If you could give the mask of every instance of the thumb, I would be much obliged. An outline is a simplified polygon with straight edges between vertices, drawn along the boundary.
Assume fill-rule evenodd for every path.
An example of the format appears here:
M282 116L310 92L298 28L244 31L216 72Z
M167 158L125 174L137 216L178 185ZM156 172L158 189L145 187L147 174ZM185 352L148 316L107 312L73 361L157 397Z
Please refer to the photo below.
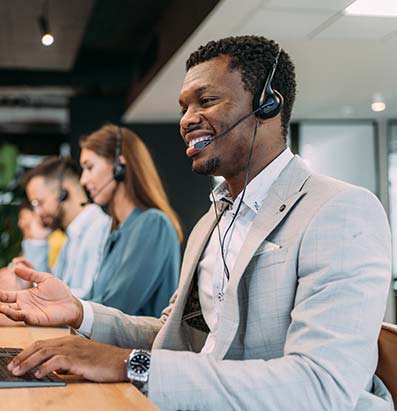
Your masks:
M19 266L15 266L14 270L16 275L22 279L30 282L34 282L38 283L42 282L46 279L52 275L43 272L39 272L21 265L17 265Z

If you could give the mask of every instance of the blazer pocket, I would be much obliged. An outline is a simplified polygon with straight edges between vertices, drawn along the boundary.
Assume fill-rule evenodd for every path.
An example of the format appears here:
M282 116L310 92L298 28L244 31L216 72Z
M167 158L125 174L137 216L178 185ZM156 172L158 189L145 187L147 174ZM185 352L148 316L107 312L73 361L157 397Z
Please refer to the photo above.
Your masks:
M288 249L280 246L277 248L263 251L260 253L256 253L252 261L255 265L255 266L259 268L263 268L282 263L286 261L288 252Z

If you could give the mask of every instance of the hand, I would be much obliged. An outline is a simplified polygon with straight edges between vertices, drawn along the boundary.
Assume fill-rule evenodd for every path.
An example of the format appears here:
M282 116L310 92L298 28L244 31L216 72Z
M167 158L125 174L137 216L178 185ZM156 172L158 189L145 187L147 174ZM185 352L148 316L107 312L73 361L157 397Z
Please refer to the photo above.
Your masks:
M28 237L23 238L27 238L39 240L47 240L52 231L50 228L43 226L43 225L39 216L35 213L34 214L31 223L29 232Z
M33 270L22 266L15 267L16 275L26 281L35 282L37 286L26 290L16 291L8 291L0 290L0 312L15 321L23 321L29 325L51 326L56 325L70 325L75 328L79 328L83 318L83 309L79 300L74 297L68 287L60 280L51 274L39 272Z
M76 336L58 338L42 341L37 341L23 351L8 365L8 369L15 375L21 375L35 367L39 367L35 375L38 379L54 371L61 371L79 375L89 380L100 382L118 382L127 380L125 362L131 350L129 349L123 349L113 346L100 343Z

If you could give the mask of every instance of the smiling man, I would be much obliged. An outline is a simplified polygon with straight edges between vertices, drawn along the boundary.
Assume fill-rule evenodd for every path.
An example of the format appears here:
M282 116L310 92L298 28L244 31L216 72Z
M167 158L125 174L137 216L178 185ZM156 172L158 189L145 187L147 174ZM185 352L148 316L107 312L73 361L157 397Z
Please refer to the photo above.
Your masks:
M129 380L146 394L162 410L192 409L197 410L328 410L393 410L392 400L384 385L374 374L377 362L377 340L385 308L391 273L390 234L385 214L378 200L368 191L331 178L315 175L286 146L287 130L295 95L294 66L286 52L274 42L261 37L243 36L211 42L195 51L187 60L187 72L180 95L181 118L180 128L194 171L200 174L223 176L226 180L212 191L212 206L193 229L186 248L178 289L160 318L130 317L118 311L95 304L84 305L60 282L50 282L48 275L27 269L18 269L19 276L38 282L35 295L45 307L32 303L28 292L0 293L0 310L11 318L31 324L68 324L90 337L91 341L74 337L38 343L22 352L9 366L17 376L38 364L40 376L61 368L95 381Z

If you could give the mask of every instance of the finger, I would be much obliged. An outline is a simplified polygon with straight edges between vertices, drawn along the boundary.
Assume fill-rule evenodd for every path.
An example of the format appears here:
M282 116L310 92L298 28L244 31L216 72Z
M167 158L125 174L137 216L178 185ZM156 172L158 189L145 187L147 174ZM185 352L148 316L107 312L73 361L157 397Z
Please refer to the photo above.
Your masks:
M68 361L67 356L58 354L55 355L38 367L38 369L35 373L36 378L41 378L46 376L50 373L57 370L61 369L63 374L65 374L70 371L71 365L70 361Z
M14 268L18 266L24 266L31 269L34 269L34 267L31 263L26 260L22 260L24 261L19 261L14 263Z
M38 340L26 348L13 359L8 365L10 371L16 367L19 366L30 358L31 358L38 354L43 357L35 357L38 358L44 358L50 352L47 350L59 349L63 347L65 338L67 339L67 337L63 337L59 338L55 338L46 340Z
M17 308L12 308L10 307L6 304L0 304L0 313L4 314L5 315L9 318L15 321L25 321L25 314L21 311L15 306Z
M17 292L15 291L10 291L0 290L0 303L12 303L16 302L17 298Z
M46 279L51 275L46 273L36 271L32 269L19 265L15 267L15 274L19 277L27 281L32 282L40 283Z
M8 303L3 305L6 306L8 308L15 310L20 310L19 304L17 302L13 303Z
M37 349L33 346L30 346L28 350L25 350L16 357L15 357L13 361L8 364L8 368L13 374L18 376L24 374L33 368L37 367L49 359L57 353L57 347L47 346L43 343L41 348Z

